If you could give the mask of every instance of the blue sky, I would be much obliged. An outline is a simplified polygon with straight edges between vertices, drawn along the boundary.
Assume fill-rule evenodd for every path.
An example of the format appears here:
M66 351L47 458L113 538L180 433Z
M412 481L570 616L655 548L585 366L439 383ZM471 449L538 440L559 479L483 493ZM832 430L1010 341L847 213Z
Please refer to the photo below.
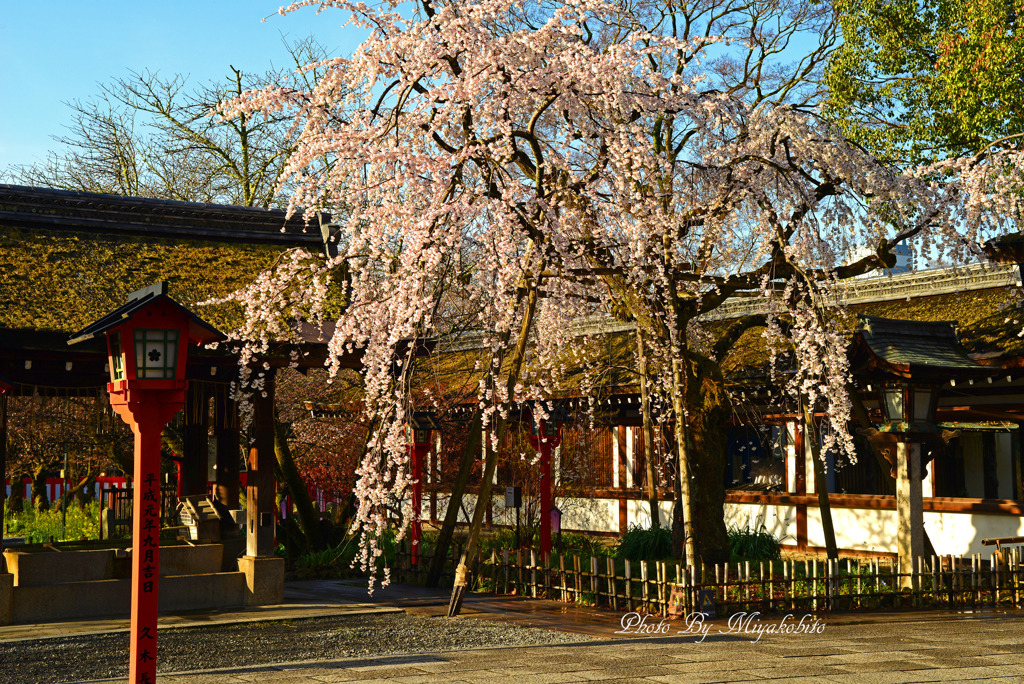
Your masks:
M298 39L311 34L335 54L350 54L360 39L357 29L341 27L348 17L337 9L319 14L308 8L282 17L276 13L281 2L258 0L186 0L164 1L52 0L46 3L0 0L0 168L42 161L57 144L50 136L61 135L71 116L63 102L88 99L99 92L98 84L128 74L129 70L155 69L166 75L187 74L197 83L225 77L229 65L254 73L291 64L280 36Z

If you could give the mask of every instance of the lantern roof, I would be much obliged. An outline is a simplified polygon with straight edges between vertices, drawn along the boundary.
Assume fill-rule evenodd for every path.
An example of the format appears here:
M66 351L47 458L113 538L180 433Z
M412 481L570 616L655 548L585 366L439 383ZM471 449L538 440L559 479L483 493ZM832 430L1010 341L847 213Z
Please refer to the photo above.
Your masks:
M880 371L903 377L925 379L929 376L981 376L991 373L993 369L983 366L970 358L957 337L953 321L912 321L860 315L858 325L850 352L854 371Z
M184 315L189 322L188 338L198 344L203 344L225 339L225 335L167 295L168 287L167 281L162 281L131 293L128 302L105 315L93 323L72 335L67 344L71 345L88 340L105 333L129 321L134 315L158 302L163 302Z
M1019 231L1000 236L983 244L982 248L988 258L995 263L1021 265L1024 261L1024 234Z

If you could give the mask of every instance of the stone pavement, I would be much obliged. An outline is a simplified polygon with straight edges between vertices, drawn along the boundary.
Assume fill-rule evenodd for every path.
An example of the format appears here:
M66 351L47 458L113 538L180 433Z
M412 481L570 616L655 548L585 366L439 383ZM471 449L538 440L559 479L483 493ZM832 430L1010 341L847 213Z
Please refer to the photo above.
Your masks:
M817 622L797 614L781 622L782 616L759 616L744 624L719 621L691 625L689 634L685 623L650 620L623 630L623 615L608 611L516 597L473 594L467 595L462 616L585 634L599 639L590 643L444 652L256 666L161 675L161 683L233 684L267 682L294 684L358 681L427 682L570 682L593 681L673 682L737 682L770 679L799 682L863 682L871 684L894 682L968 681L1024 682L1024 612L959 614L938 612L830 615ZM289 620L319 616L401 611L428 616L445 615L449 592L396 584L369 597L362 582L288 582L283 605L160 617L160 627L199 627L267 620ZM127 619L101 619L60 623L0 627L0 641L127 630Z
M761 681L863 683L994 681L1024 683L1024 614L978 617L921 614L830 619L818 633L766 634L757 642L755 632L729 631L727 623L711 629L702 643L695 634L621 638L581 644L478 650L253 667L161 676L163 684L234 684L268 682L287 684L308 684L332 682L516 682L664 682L693 683ZM776 617L762 619L763 627L779 621ZM672 631L685 626L673 622Z

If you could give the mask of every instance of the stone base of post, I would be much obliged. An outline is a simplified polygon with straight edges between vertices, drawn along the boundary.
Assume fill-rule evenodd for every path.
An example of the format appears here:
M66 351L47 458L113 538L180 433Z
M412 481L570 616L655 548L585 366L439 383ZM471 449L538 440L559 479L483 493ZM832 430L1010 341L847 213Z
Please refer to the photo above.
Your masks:
M246 592L245 601L246 605L266 605L284 603L284 585L285 563L283 558L244 556L238 559L238 569L246 575Z
M11 624L13 612L14 585L13 581L14 577L12 573L0 573L0 625L6 625Z

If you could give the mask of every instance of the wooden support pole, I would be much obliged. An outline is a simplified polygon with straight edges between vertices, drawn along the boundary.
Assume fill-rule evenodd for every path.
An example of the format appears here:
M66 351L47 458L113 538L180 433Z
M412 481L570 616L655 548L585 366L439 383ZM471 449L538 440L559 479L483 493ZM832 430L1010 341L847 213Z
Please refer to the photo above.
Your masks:
M226 389L216 394L214 427L216 450L216 483L215 492L217 499L229 509L239 508L239 457L240 453L239 431L237 421L237 408Z
M542 559L550 556L552 549L552 538L551 520L552 498L551 459L552 445L551 440L541 440L539 445L541 478L540 489L540 542ZM541 431L542 436L545 428L542 420Z
M134 443L132 567L132 598L131 603L129 681L135 684L153 684L156 676L160 516L160 473L161 433L165 425L184 404L184 392L180 390L124 390L119 392L111 392L111 404L120 417L131 426L135 437Z
M274 370L270 369L266 373L263 391L256 391L253 396L254 412L253 423L254 441L249 451L246 496L246 555L252 557L272 556L275 530L275 487L274 464L276 459L274 451L274 389L275 385Z
M165 423L155 420L143 419L132 426L135 433L135 451L132 552L132 587L130 641L130 670L129 681L138 684L149 684L156 681L157 630L159 563L160 499L160 435Z
M6 494L6 461L8 441L7 417L8 403L8 394L6 389L0 385L0 489L0 510L0 526L5 518ZM6 574L5 560L3 554L3 530L0 528L0 574ZM12 477L12 494L16 484Z
M192 382L186 393L186 403L184 413L183 443L184 453L180 455L183 459L181 472L183 477L182 490L183 495L188 496L208 494L207 488L208 474L208 422L206 394L201 384Z
M921 476L920 445L916 443L908 443L901 440L896 446L897 470L897 490L896 494L898 523L898 536L897 534L899 587L913 589L912 576L914 558L924 554L923 537L923 505Z

